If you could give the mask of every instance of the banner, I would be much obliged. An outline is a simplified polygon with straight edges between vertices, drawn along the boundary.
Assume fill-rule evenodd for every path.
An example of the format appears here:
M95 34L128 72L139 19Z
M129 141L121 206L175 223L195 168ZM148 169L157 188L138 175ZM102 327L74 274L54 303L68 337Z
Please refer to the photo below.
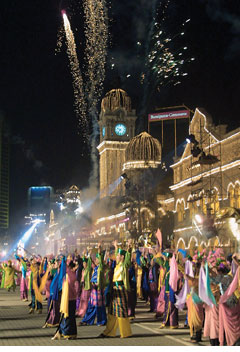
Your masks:
M158 113L150 114L148 116L148 121L151 122L165 120L171 120L185 118L190 118L190 111L188 110L180 110L178 111L174 111Z

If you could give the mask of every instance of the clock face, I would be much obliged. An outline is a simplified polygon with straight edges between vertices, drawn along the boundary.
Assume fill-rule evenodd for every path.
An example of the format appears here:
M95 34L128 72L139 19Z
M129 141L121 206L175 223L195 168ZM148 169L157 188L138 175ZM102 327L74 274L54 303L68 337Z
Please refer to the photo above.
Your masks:
M115 127L115 132L118 136L122 136L125 135L125 134L127 130L126 126L123 124L117 124Z
M103 127L102 130L102 135L104 138L105 134L105 127Z

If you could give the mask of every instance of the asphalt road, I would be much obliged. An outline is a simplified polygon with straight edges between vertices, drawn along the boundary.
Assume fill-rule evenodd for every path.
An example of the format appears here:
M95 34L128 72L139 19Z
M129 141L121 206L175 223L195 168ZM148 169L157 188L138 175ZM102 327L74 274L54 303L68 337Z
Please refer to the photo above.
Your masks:
M144 302L137 302L136 318L131 324L133 336L125 339L120 339L119 335L114 338L98 338L98 336L104 329L104 327L92 326L84 326L78 327L78 336L76 340L61 341L52 341L51 338L54 335L56 328L52 328L42 329L46 317L47 311L46 302L44 302L43 314L38 314L28 315L28 302L21 302L20 297L19 288L17 288L15 293L0 289L0 346L94 346L209 346L209 340L203 338L203 342L197 344L191 343L189 335L189 330L183 328L185 317L185 312L179 314L180 325L178 329L173 330L169 329L159 329L162 319L156 320L153 313L149 313L149 306ZM77 318L77 324L81 319Z

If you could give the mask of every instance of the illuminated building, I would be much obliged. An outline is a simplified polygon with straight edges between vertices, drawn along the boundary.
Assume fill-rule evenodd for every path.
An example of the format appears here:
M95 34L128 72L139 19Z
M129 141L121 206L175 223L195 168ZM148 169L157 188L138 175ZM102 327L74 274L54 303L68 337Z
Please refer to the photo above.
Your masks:
M174 176L173 184L170 188L174 194L174 204L175 222L174 237L175 245L181 248L186 247L192 250L197 247L208 246L213 247L214 243L224 247L230 252L236 250L240 240L240 230L238 220L238 209L240 209L240 128L226 133L227 125L214 126L211 118L204 110L196 109L189 130L189 140L182 155L172 166ZM230 213L229 207L236 210Z
M9 140L9 131L4 119L0 114L0 230L4 231L8 229L9 225L9 149L10 145Z
M125 150L129 142L135 135L135 122L137 118L136 113L131 107L131 101L126 92L120 89L114 89L107 93L102 101L99 121L100 133L100 143L97 148L100 156L100 163L99 167L100 171L100 197L103 198L109 195L109 186L122 175L122 168L125 161ZM121 182L111 194L111 196L123 196L125 191L124 186Z
M28 190L28 213L29 213L28 217L30 221L31 222L38 218L45 221L45 223L49 223L50 217L51 205L53 197L53 191L52 187L48 186L39 186L35 187L30 187Z
M117 238L123 239L129 236L137 237L144 232L148 233L157 227L158 218L167 211L171 202L167 206L164 202L171 197L171 193L166 186L165 190L160 196L158 191L152 181L154 177L154 170L162 170L161 160L162 150L161 145L158 140L154 138L145 131L136 136L134 136L136 116L135 111L131 107L131 100L124 91L120 89L116 89L109 92L102 101L100 118L99 122L100 130L100 143L98 147L100 158L100 202L96 204L93 210L95 226L92 230L92 236L104 236L104 242L111 241ZM115 180L120 180L116 185ZM111 189L115 183L115 188ZM161 197L161 205L159 200Z

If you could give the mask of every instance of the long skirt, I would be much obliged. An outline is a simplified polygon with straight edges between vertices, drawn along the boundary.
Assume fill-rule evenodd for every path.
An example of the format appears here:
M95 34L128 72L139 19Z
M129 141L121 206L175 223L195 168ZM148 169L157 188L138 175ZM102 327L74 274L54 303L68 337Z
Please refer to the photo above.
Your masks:
M214 305L212 308L210 306L206 305L205 306L205 312L204 331L204 337L208 337L211 339L217 339L219 336L219 307Z
M142 268L140 267L138 267L137 272L137 297L141 299L143 299L142 286Z
M161 289L161 290L158 296L157 306L156 311L156 315L157 317L161 317L164 313L165 309L165 298L164 300L165 292L165 287L164 285Z
M187 303L188 315L188 322L190 329L190 336L193 336L193 331L196 332L201 330L202 328L204 316L203 313L203 304L199 303L200 304L195 304L192 299L192 297L190 294L186 302Z
M84 317L85 314L87 310L88 304L89 299L91 291L89 290L85 290L83 289L81 294L79 306L76 314L77 316Z
M99 290L95 287L94 286L91 290L90 297L88 303L87 311L86 312L82 321L82 323L86 323L88 325L93 325L95 320L95 317L97 317L97 325L105 325L107 320L106 313L105 303L104 292L103 290Z
M108 314L108 319L106 328L103 333L104 335L109 336L116 336L116 331L119 326L120 334L121 338L127 337L132 335L131 327L130 325L130 321L128 317L128 297L127 292L124 286L120 285L118 287L114 286L111 293L110 304Z
M65 338L75 338L77 335L77 328L75 316L76 306L76 300L72 300L70 301L69 302L69 316L66 318L63 317L60 324L59 329L59 333Z
M118 287L114 286L112 290L111 298L110 303L109 310L109 314L118 317L123 318L127 318L128 316L128 297L127 292L124 286L120 285Z
M149 289L150 305L150 310L153 312L157 312L158 299L159 293L158 295L157 284L154 282L150 282L149 285L150 291Z
M170 299L170 295L169 293L165 293L165 308L164 312L163 323L165 326L169 326L169 324L171 328L174 328L178 327L178 310L175 306L174 302L171 302Z
M80 281L76 281L75 283L76 299L76 311L78 311L80 302L81 292L82 291L81 286L79 282Z
M17 275L16 282L16 286L20 286L21 282L22 274L18 273Z
M49 308L47 317L45 322L47 325L47 327L55 327L59 325L61 315L60 312L61 292L60 294L59 292L58 300L51 300Z
M137 300L137 296L136 287L132 287L130 290L130 291L127 292L128 296L128 316L131 317L135 317L135 312Z
M235 306L231 308L224 303L223 304L219 304L219 337L220 345L223 346L224 344L224 334L225 332L226 341L228 346L233 346L240 337L240 303L239 303Z
M35 310L42 310L43 306L42 303L36 300L35 294L34 290L31 290L32 301L31 304L31 308Z
M28 294L27 279L22 276L21 278L20 289L21 296L21 300L26 299L28 299Z

